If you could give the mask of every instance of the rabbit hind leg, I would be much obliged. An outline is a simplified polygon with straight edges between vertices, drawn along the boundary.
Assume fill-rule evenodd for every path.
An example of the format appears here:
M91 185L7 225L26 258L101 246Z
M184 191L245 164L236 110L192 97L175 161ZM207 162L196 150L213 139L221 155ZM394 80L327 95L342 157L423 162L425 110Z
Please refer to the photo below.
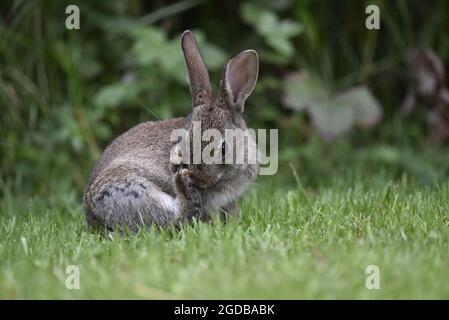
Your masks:
M118 175L118 179L102 184L100 183L89 191L86 203L86 217L88 225L94 227L100 226L109 230L117 228L126 228L136 232L141 226L160 225L168 225L174 222L177 218L179 208L178 201L170 195L162 191L150 181L143 177L132 177L120 178Z

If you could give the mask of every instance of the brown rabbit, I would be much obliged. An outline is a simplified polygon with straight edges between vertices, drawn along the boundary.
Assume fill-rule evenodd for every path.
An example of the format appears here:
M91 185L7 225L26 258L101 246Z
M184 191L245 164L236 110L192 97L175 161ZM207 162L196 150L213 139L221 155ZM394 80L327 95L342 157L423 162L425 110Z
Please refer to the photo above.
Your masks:
M93 168L84 196L84 203L88 226L108 229L125 228L136 230L141 226L158 225L170 225L193 218L204 221L208 220L213 212L238 213L237 199L241 196L258 174L259 167L257 163L229 164L189 164L189 160L181 163L172 162L177 156L186 161L183 151L191 147L184 145L186 140L174 141L170 139L172 132L177 129L186 129L186 136L192 137L192 123L196 121L201 124L201 131L214 128L224 135L225 129L247 129L242 115L244 103L256 84L258 73L258 57L256 52L252 50L244 51L230 59L225 65L219 90L215 95L212 90L207 69L197 45L194 35L189 31L185 31L182 36L182 46L188 73L193 106L189 115L185 118L178 118L156 122L147 122L137 125L114 140L106 149ZM226 141L217 141L224 156L226 152Z

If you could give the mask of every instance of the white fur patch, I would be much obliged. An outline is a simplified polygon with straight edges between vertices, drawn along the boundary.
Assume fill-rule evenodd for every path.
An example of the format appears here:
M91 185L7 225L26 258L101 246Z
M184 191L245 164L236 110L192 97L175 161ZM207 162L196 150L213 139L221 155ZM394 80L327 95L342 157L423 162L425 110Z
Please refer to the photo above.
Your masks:
M163 192L152 189L152 197L157 200L158 203L164 208L168 211L175 212L173 213L178 214L179 210L179 200L174 198L171 196Z

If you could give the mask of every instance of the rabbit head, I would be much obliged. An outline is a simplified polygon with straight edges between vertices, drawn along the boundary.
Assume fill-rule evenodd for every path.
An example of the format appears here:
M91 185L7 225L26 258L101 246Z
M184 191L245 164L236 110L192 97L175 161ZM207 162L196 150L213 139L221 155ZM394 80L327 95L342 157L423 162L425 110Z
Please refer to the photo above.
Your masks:
M210 82L207 69L197 45L194 35L189 30L182 34L182 46L188 73L192 103L192 109L185 122L186 139L182 139L176 147L176 152L184 159L181 166L189 170L191 178L199 188L207 188L222 180L231 179L237 175L242 175L249 165L248 161L239 164L236 158L239 149L238 141L228 141L236 138L227 136L226 131L231 132L236 129L240 129L240 133L247 129L243 116L244 106L245 101L255 86L258 75L258 57L256 51L252 50L243 51L230 59L225 65L217 92L213 92ZM248 152L254 152L255 142L250 136L245 136L243 151L247 155L244 159L248 160ZM199 151L210 156L215 161L206 161L202 158L200 162L194 160ZM195 144L202 147L195 150ZM199 131L200 136L196 135Z

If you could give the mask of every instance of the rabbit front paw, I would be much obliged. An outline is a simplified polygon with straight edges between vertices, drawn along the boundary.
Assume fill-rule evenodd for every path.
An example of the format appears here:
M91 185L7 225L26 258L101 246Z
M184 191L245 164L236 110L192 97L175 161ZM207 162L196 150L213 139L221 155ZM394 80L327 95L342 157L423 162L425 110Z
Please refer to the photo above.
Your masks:
M175 186L178 193L179 194L186 199L190 200L191 198L192 193L196 193L194 189L196 189L191 178L190 177L190 171L187 169L179 169L175 174Z
M170 153L170 169L173 174L175 174L181 169L185 168L185 166L182 162L182 157L181 148L178 143L178 145L176 145Z
M175 175L175 185L178 196L180 203L181 217L189 219L195 218L202 221L208 221L208 216L203 207L202 199L201 194L196 187L193 182L190 176L191 172L187 169L179 169Z

